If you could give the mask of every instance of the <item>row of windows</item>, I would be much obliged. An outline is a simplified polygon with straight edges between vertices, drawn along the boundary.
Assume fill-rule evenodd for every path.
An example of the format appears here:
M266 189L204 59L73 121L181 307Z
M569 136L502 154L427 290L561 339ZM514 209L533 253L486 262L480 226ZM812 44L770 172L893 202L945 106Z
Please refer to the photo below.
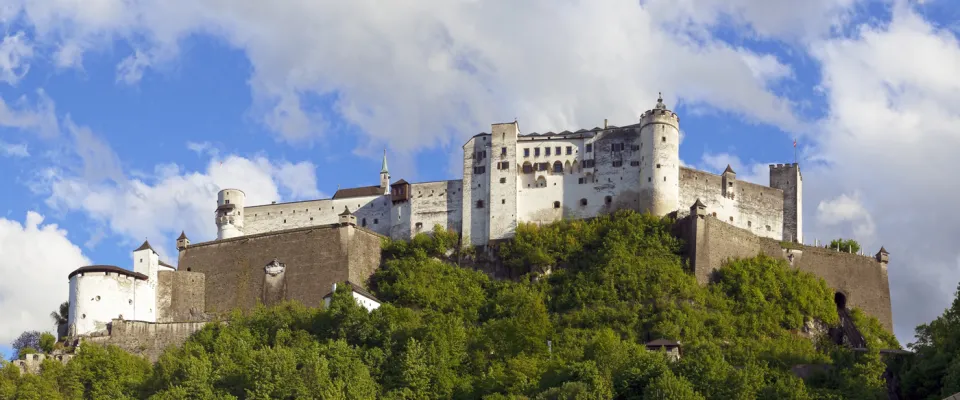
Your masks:
M550 147L545 148L545 156L551 156L551 150L555 150L554 155L562 155L562 146L556 146L552 148ZM566 146L566 155L573 155L573 146ZM535 157L539 157L541 153L541 148L533 148ZM524 152L524 157L530 157L530 149L525 147ZM587 152L592 151L592 144L587 144ZM506 155L506 147L502 147L502 155Z
M476 200L476 208L481 209L485 207L485 203L484 200ZM580 206L587 206L589 201L585 198L581 198L579 202ZM612 196L605 196L604 201L606 205L612 204ZM554 201L553 205L555 209L561 208L561 201ZM505 199L501 199L501 204L505 204ZM420 224L418 222L418 229Z

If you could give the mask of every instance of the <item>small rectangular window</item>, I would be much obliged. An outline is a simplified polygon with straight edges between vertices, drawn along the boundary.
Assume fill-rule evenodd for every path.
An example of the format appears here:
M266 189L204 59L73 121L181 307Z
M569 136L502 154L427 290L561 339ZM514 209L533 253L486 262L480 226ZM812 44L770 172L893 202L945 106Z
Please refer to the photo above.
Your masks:
M500 178L500 183L502 184L506 183L506 178Z
M632 151L638 151L640 147L639 145L632 145L631 148Z
M579 178L578 181L579 184L584 184L584 178Z
M571 155L572 153L572 146L567 146L566 149L566 153L567 155Z
M640 162L638 161L631 161L630 164L632 166L639 166Z
M556 146L555 150L555 154L558 155L562 154L561 153L561 148L560 146Z
M530 153L529 155L529 150L530 149L526 148L524 150L524 157L529 157Z
M592 149L593 145L591 144L586 144L586 152L588 153L592 152Z
M621 167L622 165L622 161L620 160L616 160L618 161L613 161L613 167Z
M535 148L534 151L534 155L535 157L539 157L540 155L540 148Z
M548 146L545 150L545 154L546 156L550 156L551 154L551 148L549 147Z
M507 149L506 147L502 147L501 151L501 155L506 156L507 154Z

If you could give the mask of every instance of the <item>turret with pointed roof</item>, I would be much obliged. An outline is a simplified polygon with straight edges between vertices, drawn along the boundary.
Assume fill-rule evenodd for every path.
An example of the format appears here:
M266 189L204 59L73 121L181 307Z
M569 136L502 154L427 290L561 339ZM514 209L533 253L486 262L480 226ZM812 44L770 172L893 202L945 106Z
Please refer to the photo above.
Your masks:
M386 195L390 194L390 177L388 169L387 159L386 154L386 148L384 151L382 162L382 167L380 173L380 186L381 194Z
M356 216L350 212L349 208L345 205L344 211L339 214L339 222L341 226L352 225L356 225Z
M181 251L185 249L189 246L190 242L186 235L184 234L186 233L182 231L180 235L177 239L177 241L176 239L177 249Z

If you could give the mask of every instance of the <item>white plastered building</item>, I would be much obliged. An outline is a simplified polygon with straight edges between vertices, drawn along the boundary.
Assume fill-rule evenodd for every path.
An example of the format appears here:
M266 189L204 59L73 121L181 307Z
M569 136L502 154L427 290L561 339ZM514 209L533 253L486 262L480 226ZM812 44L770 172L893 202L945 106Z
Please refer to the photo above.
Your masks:
M133 251L133 270L110 265L94 265L82 267L69 274L69 296L68 335L73 336L84 335L105 330L112 319L120 319L153 322L157 322L157 297L158 277L159 271L175 271L174 267L160 260L155 251L146 240L140 247Z
M339 212L346 209L358 218L357 226L397 239L406 239L437 226L460 232L463 244L482 245L512 237L519 223L548 223L564 219L582 219L626 209L662 216L676 213L679 218L699 199L706 208L707 213L759 236L802 242L802 177L797 163L770 165L770 185L766 186L738 180L730 166L720 175L682 166L679 156L680 136L680 117L666 107L661 96L653 108L641 114L637 123L621 127L606 125L587 130L522 134L518 122L492 124L490 132L474 135L463 146L463 179L415 183L401 179L391 183L385 152L377 185L340 189L329 199L246 206L244 193L238 189L224 189L218 195L216 221L219 239L304 227L337 223Z

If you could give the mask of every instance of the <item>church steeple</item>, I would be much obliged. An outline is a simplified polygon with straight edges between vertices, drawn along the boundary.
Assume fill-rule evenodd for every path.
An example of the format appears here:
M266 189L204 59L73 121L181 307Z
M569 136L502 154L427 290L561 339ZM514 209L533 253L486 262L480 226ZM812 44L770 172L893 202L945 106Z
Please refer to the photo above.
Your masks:
M386 153L386 149L384 149L384 152L382 162L381 174L388 173L388 169Z
M382 167L380 173L380 187L382 191L382 194L387 195L390 193L390 176L388 170L387 160L386 153L386 149L384 149L384 153L382 161Z

